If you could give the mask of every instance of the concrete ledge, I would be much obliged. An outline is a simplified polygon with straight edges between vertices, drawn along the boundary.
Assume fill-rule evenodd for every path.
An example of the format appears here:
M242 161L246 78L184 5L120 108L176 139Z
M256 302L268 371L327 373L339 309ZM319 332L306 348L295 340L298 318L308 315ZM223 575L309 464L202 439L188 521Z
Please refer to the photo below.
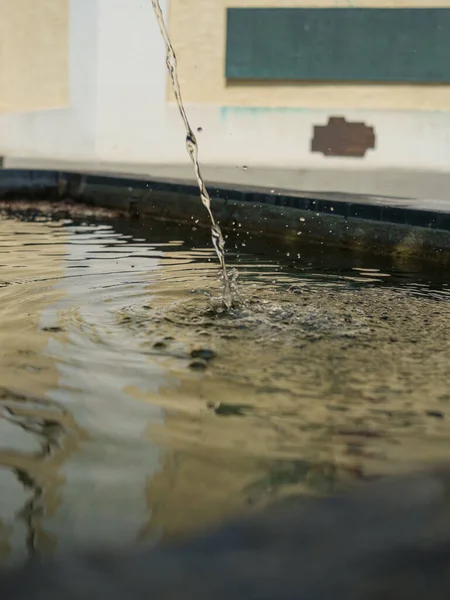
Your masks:
M361 164L357 169L342 159L339 167L306 168L246 167L244 162L240 166L232 165L225 165L202 164L202 172L209 187L229 187L242 186L282 192L287 190L298 191L306 190L310 193L340 193L414 199L423 199L441 202L450 202L450 171L417 169L383 168ZM82 162L19 157L4 157L4 167L10 169L54 170L64 172L119 175L132 178L136 177L162 181L174 181L196 185L192 166L187 157L183 164L164 164L101 162Z
M394 254L442 261L450 259L450 203L439 201L414 200L367 195L324 192L320 193L292 191L275 192L264 188L225 185L209 187L213 203L213 210L224 231L231 230L237 221L248 232L272 239L294 251L311 243L375 254ZM198 227L210 227L206 213L200 201L197 188L190 182L151 179L145 176L128 176L51 170L7 169L0 170L0 198L13 198L48 199L69 198L79 202L123 210L132 217L189 224L195 219Z

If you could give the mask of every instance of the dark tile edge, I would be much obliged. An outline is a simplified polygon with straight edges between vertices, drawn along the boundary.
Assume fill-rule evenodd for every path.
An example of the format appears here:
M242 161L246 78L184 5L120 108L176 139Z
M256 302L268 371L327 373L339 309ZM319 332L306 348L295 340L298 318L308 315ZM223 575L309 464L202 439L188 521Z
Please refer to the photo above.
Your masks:
M335 193L317 193L290 191L275 192L262 188L213 184L209 187L214 214L226 231L237 221L250 230L288 245L302 245L312 243L382 254L393 253L440 259L450 257L450 201L448 211L442 202L438 211L427 207L427 201ZM69 198L76 201L124 211L134 217L157 219L189 224L192 219L199 220L198 226L208 226L205 210L200 201L197 187L189 182L152 179L140 176L31 169L0 169L0 198L12 200L16 198L29 200Z

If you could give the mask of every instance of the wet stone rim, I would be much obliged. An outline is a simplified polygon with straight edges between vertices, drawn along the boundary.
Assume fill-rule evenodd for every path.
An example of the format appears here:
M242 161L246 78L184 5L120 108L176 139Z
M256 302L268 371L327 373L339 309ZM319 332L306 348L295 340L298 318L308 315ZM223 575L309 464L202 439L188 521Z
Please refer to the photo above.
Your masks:
M425 200L339 193L311 193L232 185L228 186L210 185L214 213L224 231L228 231L237 220L249 231L290 244L320 243L325 245L379 254L399 254L414 257L448 261L450 257L450 204ZM208 227L195 185L188 182L150 179L145 177L30 169L0 169L0 198L11 200L16 198L33 200L48 199L70 199L83 203L120 210L132 216L147 217L180 223L191 223L192 217L199 220L198 227Z

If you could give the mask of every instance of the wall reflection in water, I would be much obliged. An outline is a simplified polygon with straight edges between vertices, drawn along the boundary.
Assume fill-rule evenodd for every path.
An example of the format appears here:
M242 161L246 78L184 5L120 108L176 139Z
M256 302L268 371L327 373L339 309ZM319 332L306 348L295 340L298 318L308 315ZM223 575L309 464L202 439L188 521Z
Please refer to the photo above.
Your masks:
M161 421L162 411L132 397L123 390L133 385L156 392L161 384L176 385L176 380L166 377L162 368L150 363L148 357L140 351L140 342L118 325L117 314L122 308L148 297L147 284L159 262L160 251L113 233L109 227L75 226L58 222L26 222L11 219L0 221L0 466L0 555L3 560L18 560L28 553L48 553L75 544L123 544L135 542L149 517L145 483L159 468L160 451L143 435L149 423Z

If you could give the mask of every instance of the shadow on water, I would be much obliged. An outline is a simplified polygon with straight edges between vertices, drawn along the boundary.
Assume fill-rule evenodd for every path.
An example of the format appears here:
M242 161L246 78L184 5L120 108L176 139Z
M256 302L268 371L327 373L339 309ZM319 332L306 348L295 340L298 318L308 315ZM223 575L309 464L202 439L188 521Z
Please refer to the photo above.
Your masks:
M305 247L300 256L280 248L268 253L267 244L249 237L237 223L227 240L229 267L239 282L240 304L230 312L221 311L218 271L208 232L156 223L117 219L106 213L84 216L68 213L57 217L37 211L4 214L0 224L0 517L0 554L5 561L19 560L25 555L55 553L73 545L122 545L149 539L156 543L280 499L329 493L355 480L401 471L444 458L450 450L448 425L450 337L448 280L438 265L432 268L395 259L378 259Z

